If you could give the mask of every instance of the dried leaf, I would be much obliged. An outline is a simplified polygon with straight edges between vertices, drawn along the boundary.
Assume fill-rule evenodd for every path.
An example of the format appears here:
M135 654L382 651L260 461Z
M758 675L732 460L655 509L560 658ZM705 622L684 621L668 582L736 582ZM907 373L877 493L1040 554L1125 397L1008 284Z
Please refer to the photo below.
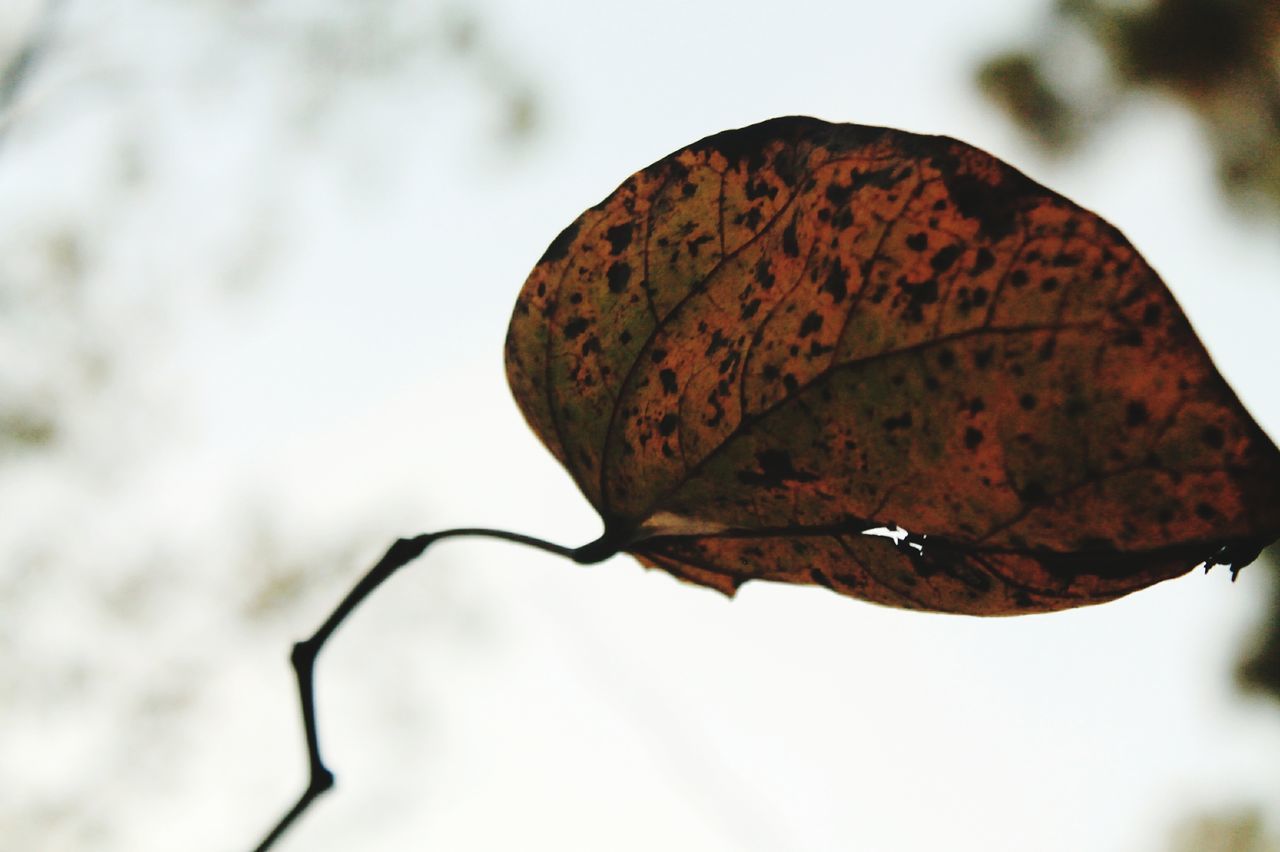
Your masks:
M950 139L792 116L708 137L638 172L556 237L522 288L505 350L509 382L525 417L605 520L606 536L645 564L730 594L748 578L819 584L869 601L920 609L991 615L1046 611L1109 600L1206 563L1240 567L1280 535L1280 452L1248 415L1216 370L1167 288L1125 238L1109 224L980 150ZM868 530L905 526L896 540Z

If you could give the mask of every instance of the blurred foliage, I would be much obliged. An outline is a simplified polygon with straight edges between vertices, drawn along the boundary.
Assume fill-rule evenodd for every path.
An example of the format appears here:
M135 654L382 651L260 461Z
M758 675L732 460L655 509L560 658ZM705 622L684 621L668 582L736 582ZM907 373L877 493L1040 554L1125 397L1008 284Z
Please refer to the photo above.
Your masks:
M253 483L237 481L195 494L174 490L160 503L146 489L155 470L199 466L200 425L183 416L202 402L201 375L182 370L184 337L220 310L252 308L245 280L278 281L267 263L237 263L290 250L288 230L273 226L308 202L298 183L311 177L341 200L355 194L384 137L347 133L390 111L411 110L435 126L506 159L539 126L536 84L479 6L415 0L271 0L260 2L133 0L104 4L43 0L0 1L0 364L0 791L0 850L129 849L149 829L137 809L193 785L209 717L245 643L279 642L280 622L300 623L335 600L339 586L386 522L386 502L324 529L302 531L275 502L244 503ZM207 127L216 159L214 180L201 185L187 145ZM457 604L445 593L425 606ZM315 169L285 169L309 157ZM445 610L437 623L455 630ZM212 184L216 202L199 193Z
M1029 47L1013 49L988 59L977 71L978 82L1032 138L1051 152L1070 153L1125 101L1151 91L1174 97L1199 119L1216 158L1223 188L1240 201L1261 201L1280 214L1280 3L1275 0L1152 0L1128 3L1117 0L1057 0L1038 38ZM1273 572L1271 605L1258 646L1241 666L1240 681L1247 688L1280 697L1280 571L1273 556L1259 560L1256 567Z
M111 115L83 161L102 163L102 185L85 184L79 206L35 210L22 227L0 235L0 465L64 449L70 438L99 428L84 424L147 404L136 377L150 365L134 361L143 324L154 345L171 345L174 321L155 321L182 299L177 290L198 291L201 283L136 282L143 293L130 294L132 317L116 317L126 299L106 295L114 286L102 258L125 240L119 230L135 210L145 210L165 188L148 181L174 153L164 149L163 125L138 122L137 114L171 105L155 99L156 71L173 62L166 44L155 42L155 56L120 56L121 43L91 33L91 10L62 0L33 0L0 10L0 158L12 150L16 133L57 134L49 128L75 120L63 109L74 100L85 115L96 109ZM267 164L291 145L303 153L318 148L317 142L342 136L341 122L383 92L412 108L439 108L442 123L457 120L451 99L458 90L485 125L458 131L502 146L503 155L528 141L539 125L539 101L531 77L488 25L482 9L450 2L385 0L356 4L294 0L233 4L203 0L176 9L150 0L130 0L128 13L176 39L187 39L191 48L164 84L186 93L182 104L192 122L218 120L208 112L210 88L243 91L242 73L280 106L272 127L264 128L250 157ZM232 259L220 283L225 294L244 294L263 274L281 236L272 221L286 203L270 195L290 190L282 181L249 193L221 252Z
M1198 118L1214 155L1221 185L1235 200L1280 212L1280 4L1272 0L1152 0L1126 3L1115 0L1058 0L1040 33L1028 46L1015 48L987 60L978 71L979 84L1033 138L1050 151L1065 152L1076 146L1125 102L1154 91L1175 98Z
M1272 576L1270 603L1267 610L1269 614L1261 626L1258 638L1239 667L1238 674L1241 685L1246 689L1263 693L1280 701L1280 560L1275 557L1276 547L1267 552L1272 556L1260 561L1259 567L1265 566L1270 569Z
M1174 852L1280 852L1280 844L1275 837L1269 837L1266 833L1263 819L1255 809L1240 812L1203 817L1186 824L1175 833L1173 846Z
M1035 142L1051 153L1070 154L1128 102L1153 93L1172 98L1197 117L1215 161L1220 184L1229 197L1246 208L1280 214L1280 3L1274 0L1058 0L1031 42L991 57L978 68L977 82ZM1241 688L1280 700L1280 559L1274 546L1250 569L1270 572L1270 598L1252 647L1246 650L1237 672ZM1254 810L1236 814L1201 816L1186 824L1174 837L1173 848L1182 852L1277 852L1280 842L1264 835L1262 816Z

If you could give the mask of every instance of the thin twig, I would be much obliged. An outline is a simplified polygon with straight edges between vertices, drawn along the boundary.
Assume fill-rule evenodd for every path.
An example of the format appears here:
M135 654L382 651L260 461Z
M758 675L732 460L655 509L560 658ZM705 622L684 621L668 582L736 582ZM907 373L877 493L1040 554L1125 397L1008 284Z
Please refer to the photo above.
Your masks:
M420 556L430 544L443 539L464 536L493 538L525 545L571 559L581 564L591 564L605 560L620 550L626 538L608 530L599 540L578 548L569 548L532 537L506 531L481 528L460 528L397 540L380 560L354 586L311 637L294 645L290 657L296 676L308 756L308 784L296 802L256 847L254 852L267 852L308 808L314 800L334 786L335 778L323 761L319 742L314 695L314 665L318 654L333 633L363 600L400 568Z

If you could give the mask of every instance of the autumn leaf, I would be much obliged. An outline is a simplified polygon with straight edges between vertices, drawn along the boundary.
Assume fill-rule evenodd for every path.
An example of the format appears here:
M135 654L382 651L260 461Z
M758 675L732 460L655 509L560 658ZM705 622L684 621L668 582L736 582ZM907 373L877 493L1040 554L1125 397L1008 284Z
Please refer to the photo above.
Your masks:
M1105 221L978 149L952 139L791 116L718 134L682 149L632 176L555 238L520 293L505 346L509 383L528 422L603 517L607 540L652 567L729 594L748 579L821 584L850 596L901 607L989 615L1053 610L1109 600L1208 563L1240 567L1280 535L1280 452L1249 416L1215 368L1165 285L1125 238Z

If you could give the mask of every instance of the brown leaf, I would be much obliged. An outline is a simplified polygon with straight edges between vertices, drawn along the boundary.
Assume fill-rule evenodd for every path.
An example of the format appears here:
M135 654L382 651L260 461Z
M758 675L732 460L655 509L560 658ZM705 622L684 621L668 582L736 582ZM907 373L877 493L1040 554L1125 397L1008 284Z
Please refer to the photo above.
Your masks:
M1214 367L1169 291L1122 234L1096 216L976 148L948 138L790 116L708 137L635 174L554 240L520 293L507 338L507 376L524 416L604 518L607 533L645 564L730 594L748 578L819 584L869 601L920 609L992 615L1052 610L1109 600L1205 563L1241 566L1280 534L1280 452L1251 419ZM865 532L901 524L900 540Z

